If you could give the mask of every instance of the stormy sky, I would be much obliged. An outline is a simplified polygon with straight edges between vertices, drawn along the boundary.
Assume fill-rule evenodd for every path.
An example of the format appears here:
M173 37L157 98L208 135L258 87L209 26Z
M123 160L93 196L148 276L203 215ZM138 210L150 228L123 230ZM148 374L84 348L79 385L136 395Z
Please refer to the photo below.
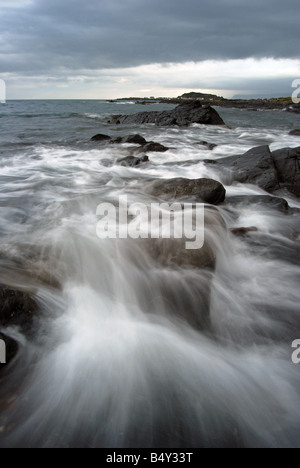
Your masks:
M7 87L7 97L11 99L50 98L111 98L127 96L176 96L187 91L214 92L228 97L244 94L248 96L291 95L293 79L300 78L300 0L80 0L0 0L0 79L5 80Z

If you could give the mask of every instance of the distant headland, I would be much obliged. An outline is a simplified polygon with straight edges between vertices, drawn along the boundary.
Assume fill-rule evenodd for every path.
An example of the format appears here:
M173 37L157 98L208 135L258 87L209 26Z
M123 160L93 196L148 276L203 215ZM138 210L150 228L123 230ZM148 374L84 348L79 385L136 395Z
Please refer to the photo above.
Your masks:
M161 97L139 98L137 97L123 98L111 100L108 102L123 102L129 101L141 105L148 105L157 103L180 104L194 100L198 100L204 105L217 106L221 107L234 108L247 109L251 111L256 111L261 109L270 110L284 110L289 112L300 113L300 104L295 104L290 97L286 97L258 99L227 99L223 97L212 94L209 94L197 92L189 92L177 97L171 98Z

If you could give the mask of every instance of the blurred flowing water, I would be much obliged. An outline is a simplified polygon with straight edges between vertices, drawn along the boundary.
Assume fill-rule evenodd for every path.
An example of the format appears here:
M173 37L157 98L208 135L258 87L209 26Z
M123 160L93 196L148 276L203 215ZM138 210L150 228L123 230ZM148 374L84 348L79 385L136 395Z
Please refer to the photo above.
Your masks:
M248 242L230 234L216 211L211 213L206 233L217 257L215 271L160 264L149 254L147 244L128 240L99 240L96 235L96 207L103 201L117 202L120 195L128 195L130 201L154 201L144 191L144 182L154 178L184 177L189 178L212 177L226 185L227 197L264 193L259 187L237 184L229 186L225 176L216 172L214 165L205 166L203 160L241 154L254 146L269 144L272 149L300 146L300 138L287 135L290 129L300 127L299 117L283 112L251 112L244 110L218 109L224 120L233 129L195 125L189 128L171 128L112 126L106 123L111 114L145 111L145 106L90 101L12 101L0 106L0 283L35 291L41 314L35 324L35 334L28 336L15 326L4 331L19 342L19 354L0 377L0 447L299 447L300 413L300 368L291 362L292 341L300 338L299 281L299 213L284 214L267 206L242 203L217 207L228 227L255 226L259 229ZM138 133L171 148L167 153L149 153L150 163L137 169L116 165L117 159L128 154L128 145L101 145L88 141L96 132L116 136ZM43 280L36 281L23 266L44 272ZM202 139L219 145L211 152L199 144ZM147 110L171 109L168 105L148 105ZM300 208L299 202L288 198L291 207ZM167 249L169 241L165 239L160 248ZM203 317L207 318L207 327L202 326Z

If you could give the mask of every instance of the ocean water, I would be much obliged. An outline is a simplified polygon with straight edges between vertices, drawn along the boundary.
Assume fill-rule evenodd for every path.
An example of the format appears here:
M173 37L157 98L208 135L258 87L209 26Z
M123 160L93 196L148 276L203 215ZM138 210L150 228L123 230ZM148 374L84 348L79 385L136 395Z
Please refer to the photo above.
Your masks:
M148 244L124 239L102 241L96 236L97 206L103 202L117 203L119 195L127 195L130 201L158 201L144 192L145 183L152 179L212 177L225 184L228 198L243 195L264 195L264 191L253 185L231 184L227 174L217 173L213 165L204 165L203 160L241 154L255 146L268 144L272 150L300 146L300 138L287 135L292 128L300 128L299 116L284 112L217 109L230 128L194 125L188 128L158 128L154 126L110 126L107 122L112 114L171 109L170 105L155 104L150 106L100 101L10 101L0 107L0 283L35 291L40 309L34 334L28 336L15 326L4 330L19 342L19 354L0 378L0 447L299 447L300 415L300 367L292 363L292 342L300 337L299 249L300 217L296 210L286 214L263 205L243 203L219 206L217 211L208 209L207 239L216 256L216 269L212 271L167 264L149 254ZM119 167L117 160L131 153L128 145L100 145L89 140L98 132L114 137L138 133L147 139L162 143L170 148L166 153L149 153L150 162L138 168ZM255 226L259 229L246 240L232 236L226 228ZM212 151L199 144L202 140L219 145ZM300 201L286 197L291 207L300 209ZM168 252L170 241L166 240L160 245L161 251ZM209 317L209 327L201 327L202 317Z

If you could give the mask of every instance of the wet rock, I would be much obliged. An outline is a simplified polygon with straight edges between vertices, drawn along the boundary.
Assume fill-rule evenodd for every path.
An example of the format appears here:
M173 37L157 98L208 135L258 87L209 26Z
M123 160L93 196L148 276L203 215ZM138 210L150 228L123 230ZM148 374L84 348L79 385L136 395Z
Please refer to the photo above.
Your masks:
M146 144L147 144L147 142L145 138L138 134L133 135L126 136L120 137L122 136L115 138L111 139L111 143L114 144L121 144L125 143L132 144L137 144L142 146Z
M243 183L255 184L267 191L271 192L280 188L277 173L269 147L267 145L253 148L241 156L235 156L218 160L218 164L223 166L232 171L233 180Z
M244 227L232 228L230 229L231 233L238 237L244 237L250 233L251 232L257 232L259 228L251 226L253 227Z
M15 289L5 285L0 285L0 324L4 326L19 325L23 330L28 330L32 326L33 320L38 311L38 305L32 293Z
M146 144L142 146L144 147L138 149L138 152L164 152L168 151L169 148L168 148L163 145L159 143L156 143L152 141L147 143Z
M91 139L91 141L99 142L103 142L111 140L111 137L107 135L102 134L98 134L94 136Z
M289 135L294 136L300 136L300 129L295 129L291 131L290 130Z
M286 189L298 197L300 197L300 147L295 148L288 148L280 149L276 151L272 152L272 157L274 162L278 177L279 185L281 189Z
M206 178L192 180L181 178L174 178L176 179L159 180L146 186L146 190L154 196L164 199L180 199L189 197L193 197L193 200L200 202L208 203L214 205L221 203L225 200L226 191L221 183L212 179L204 179Z
M121 159L117 161L118 165L120 165L126 167L135 167L139 166L144 163L149 162L149 160L148 156L144 155L145 156L139 157L129 156Z
M296 148L284 148L271 153L269 146L261 146L252 149L242 155L219 159L216 163L222 170L223 175L226 170L231 177L231 181L237 181L243 183L255 184L267 191L271 193L286 189L297 197L300 197L300 147Z
M210 143L206 141L201 141L196 144L198 144L202 146L205 146L208 150L212 150L218 146L217 144Z
M155 112L144 112L132 115L113 116L109 123L122 124L137 124L139 125L151 123L160 126L187 126L194 123L210 125L225 125L223 120L215 110L209 106L204 106L198 101L192 101L181 104L171 111Z
M125 143L136 144L143 146L143 145L147 144L147 142L145 138L138 134L134 134L136 135L130 135L126 137L123 138L123 142Z

